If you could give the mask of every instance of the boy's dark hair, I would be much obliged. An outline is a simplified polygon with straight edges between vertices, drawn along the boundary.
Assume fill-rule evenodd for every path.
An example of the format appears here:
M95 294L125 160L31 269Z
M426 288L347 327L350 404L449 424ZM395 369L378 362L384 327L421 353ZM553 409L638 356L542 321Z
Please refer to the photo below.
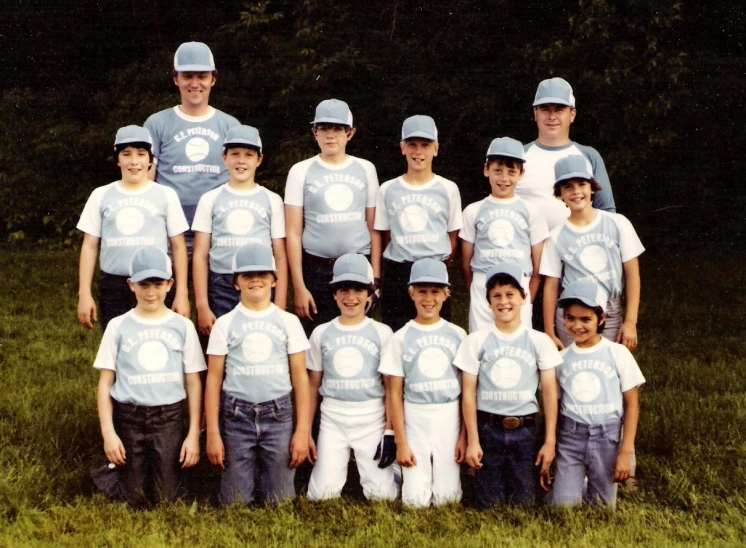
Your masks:
M238 278L241 274L246 274L253 273L260 274L271 273L273 276L275 280L277 280L277 276L275 272L273 271L254 271L250 272L244 272L234 273L233 276L233 286L236 287Z
M376 290L374 284L367 284L359 282L349 281L343 281L329 286L333 295L340 290L367 290L369 296Z
M524 289L517 280L508 274L504 273L497 273L487 280L486 287L486 298L489 303L489 294L494 287L499 285L500 286L506 285L511 286L518 290L523 298L525 298L525 291Z
M125 143L114 146L115 154L111 159L115 165L118 161L118 157L121 152L128 147L147 149L150 163L152 165L154 161L154 155L152 151L152 144L145 142L133 142L129 143Z
M258 156L262 156L261 150L257 147L252 145L236 143L224 145L223 151L224 155L229 149L239 148L243 148L255 151Z
M553 192L555 197L560 197L561 193L562 185L570 183L573 181L580 180L588 181L590 184L592 192L598 192L602 190L601 184L594 178L587 179L580 177L575 177L559 181L554 184Z
M504 165L510 169L517 169L521 171L524 171L525 162L522 161L516 158L498 155L492 155L487 157L485 163L488 170L492 164L496 163L499 165Z
M605 319L601 319L604 313L602 306L591 307L584 303L578 299L568 299L565 301L563 301L563 317L564 319L567 309L572 305L578 305L584 308L592 310L595 314L598 320L598 324L597 333L600 334L603 332L605 324Z

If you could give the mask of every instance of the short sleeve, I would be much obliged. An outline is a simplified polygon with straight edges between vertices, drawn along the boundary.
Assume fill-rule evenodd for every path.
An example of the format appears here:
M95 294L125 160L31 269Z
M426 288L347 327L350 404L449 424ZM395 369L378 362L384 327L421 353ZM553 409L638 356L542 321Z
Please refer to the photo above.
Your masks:
M293 206L303 207L304 201L303 188L308 165L307 160L296 164L291 167L286 182L284 201L285 204Z
M221 192L222 186L202 195L198 203L192 225L192 230L204 233L212 233L212 212L217 193Z
M366 197L366 208L376 207L377 203L377 197L379 186L379 182L375 166L371 162L363 160L361 161L366 173L367 178Z
M382 352L390 342L393 337L393 332L389 326L385 324L372 320L370 320L379 336L380 340L380 347Z
M464 372L476 376L479 372L479 350L484 338L482 332L476 332L467 336L461 343L457 351L454 361L455 366Z
M614 358L619 376L621 391L625 392L633 388L640 386L646 382L644 377L636 361L628 348L620 344L611 344L612 354Z
M389 184L385 182L378 190L376 200L376 208L374 220L374 229L376 230L383 231L390 230L386 206L385 203L385 194Z
M549 233L546 219L539 209L525 201L523 203L527 206L529 219L530 244L533 246L545 240L549 237Z
M557 278L562 278L562 265L560 256L556 248L555 242L550 233L550 237L546 239L541 256L540 268L539 270L541 275Z
M157 113L147 118L147 119L143 125L143 127L149 131L153 142L152 151L155 157L155 160L157 164L157 159L161 152L162 139L157 122Z
M389 342L384 348L378 370L382 374L399 377L404 377L404 371L402 361L402 340L406 327L392 336Z
M620 231L620 250L622 262L626 262L639 256L644 252L644 248L637 234L630 221L625 216L618 214L614 214L615 221Z
M104 369L116 371L116 360L118 349L116 340L118 331L122 322L126 315L122 315L112 319L107 325L103 336L94 362L93 367L100 370Z
M269 198L271 210L270 231L270 239L281 239L286 237L284 208L282 200L279 195L266 189Z
M321 372L323 369L323 357L320 346L321 336L327 328L329 324L322 324L314 329L309 340L309 347L306 351L306 367L308 370Z
M309 342L306 336L299 319L295 315L282 311L288 336L287 349L288 354L295 354L301 352L305 352L309 347Z
M232 312L217 319L210 334L208 345L206 352L207 355L224 356L228 354L228 349L227 338L230 322L234 315Z
M530 329L529 333L532 341L536 348L537 358L537 365L539 370L546 370L558 367L563 361L561 356L556 346L547 334Z
M447 185L450 208L447 229L448 233L461 229L463 225L461 198L460 193L456 184L450 181L447 182L451 183Z
M167 227L167 235L171 237L181 234L190 229L177 194L173 189L162 185L161 188L166 194L167 200L167 217L166 221Z
M482 200L471 204L465 208L462 218L463 226L458 234L460 238L470 243L474 243L476 238L476 225L475 227L476 217Z
M79 221L76 227L83 232L99 238L101 237L102 218L100 208L104 192L108 189L110 185L96 188L89 197L85 205Z
M193 323L189 319L178 316L184 322L186 330L183 352L184 373L196 373L206 370L206 365L196 330Z

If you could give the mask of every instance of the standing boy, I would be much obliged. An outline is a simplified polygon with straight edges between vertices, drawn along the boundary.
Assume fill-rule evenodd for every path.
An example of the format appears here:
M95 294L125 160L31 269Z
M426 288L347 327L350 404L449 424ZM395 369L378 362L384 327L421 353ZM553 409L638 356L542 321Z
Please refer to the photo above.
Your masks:
M238 120L209 105L211 89L216 83L217 73L213 56L208 46L200 42L188 42L180 45L174 57L173 81L179 90L181 100L179 105L151 115L144 124L153 137L153 151L156 157L156 164L150 175L157 182L172 188L176 191L190 227L201 195L227 181L226 168L221 159L222 144L229 127L239 124ZM186 235L187 250L191 259L193 245L193 233L189 230Z
M229 182L204 194L199 202L192 227L195 233L193 267L194 289L197 312L198 328L201 334L208 336L216 319L234 309L241 299L233 284L232 261L238 248L249 243L260 243L272 247L277 269L277 280L274 292L274 303L281 309L285 309L287 290L287 263L285 251L285 226L282 199L275 193L255 183L256 170L263 160L262 143L257 128L241 125L229 128L224 144L223 161L228 168Z
M327 280L331 278L333 265L337 258L347 253L358 253L369 256L376 280L380 275L380 239L373 237L373 219L378 180L375 168L371 162L346 154L346 146L355 134L352 115L346 102L335 99L321 101L317 107L311 130L320 150L318 155L294 165L289 172L285 192L285 204L288 263L293 284L295 311L309 334L315 325L331 321L338 314L338 308L329 294Z
M199 459L199 429L201 414L201 389L200 372L206 368L196 332L191 321L172 312L165 305L165 297L173 282L170 258L157 247L146 247L138 250L132 257L128 283L137 300L135 309L113 319L106 328L94 365L100 372L97 401L105 454L108 460L115 465L120 493L131 506L140 507L157 500L174 500L182 493L181 470L195 465ZM183 436L182 401L188 397L189 429L187 436Z
M466 441L460 414L459 397L461 391L460 374L453 362L458 348L466 335L463 329L441 318L440 311L450 294L447 268L442 261L428 258L416 261L412 266L408 291L416 309L416 317L395 333L384 352L379 371L388 377L387 400L395 434L396 458L403 470L402 501L408 506L423 507L461 501L460 464L464 458Z
M310 418L315 415L318 394L323 396L318 442L318 456L309 482L308 499L315 500L339 497L346 480L350 450L354 450L364 496L369 499L394 499L399 494L392 467L395 457L394 439L390 416L385 412L384 397L385 393L383 380L378 370L382 349L390 340L392 332L389 327L366 317L365 312L368 301L374 289L372 268L363 255L347 254L336 260L330 288L340 312L339 317L316 328L311 336L310 347L306 354L311 392Z
M562 361L551 340L544 334L521 325L520 311L526 296L521 282L523 272L516 264L499 262L487 274L486 295L495 318L493 326L470 334L460 347L454 364L462 370L462 406L467 435L466 461L475 471L475 494L477 506L484 508L500 503L531 505L535 502L538 483L547 490L550 482L550 467L555 455L557 408L557 395L555 369ZM537 425L538 404L536 394L540 381L544 414L544 441L539 450L540 438Z
M438 133L434 120L428 116L417 115L406 119L402 127L401 151L407 162L407 173L383 184L378 193L374 228L383 234L385 249L383 254L384 260L383 297L386 303L382 310L382 321L396 331L417 314L412 301L406 297L409 276L413 263L419 259L430 258L441 261L450 267L455 253L458 231L462 226L461 198L458 188L454 182L434 174L432 164L439 151ZM445 300L441 314L445 320L450 321L451 315L450 300Z
M272 304L271 291L276 281L276 270L271 248L262 244L248 244L238 249L233 260L234 283L241 296L241 301L234 310L219 318L213 326L207 350L209 366L205 394L205 408L207 435L207 454L210 462L222 470L219 500L223 504L253 502L254 485L258 485L260 502L280 502L295 495L294 484L295 469L309 456L309 390L304 351L308 349L308 341L297 318Z
M491 188L491 195L468 206L464 211L464 225L460 232L462 256L462 270L467 289L470 293L469 331L473 332L491 326L494 322L494 317L487 301L484 297L486 274L497 262L511 262L517 264L524 273L522 283L527 296L521 315L522 324L530 328L532 312L531 299L537 294L540 280L539 267L543 243L548 234L546 222L535 206L514 195L515 187L523 175L525 162L523 146L519 141L506 137L493 139L488 149L483 173L488 178Z

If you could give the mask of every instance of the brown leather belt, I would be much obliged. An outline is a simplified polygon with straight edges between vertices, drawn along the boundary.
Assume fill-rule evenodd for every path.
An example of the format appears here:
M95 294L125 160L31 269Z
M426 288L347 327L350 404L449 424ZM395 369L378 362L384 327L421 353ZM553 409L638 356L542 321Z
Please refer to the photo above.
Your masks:
M536 423L536 415L532 414L524 416L506 416L494 414L488 412L477 410L477 417L479 422L485 423L491 426L497 426L507 430L511 430L526 426L534 426Z

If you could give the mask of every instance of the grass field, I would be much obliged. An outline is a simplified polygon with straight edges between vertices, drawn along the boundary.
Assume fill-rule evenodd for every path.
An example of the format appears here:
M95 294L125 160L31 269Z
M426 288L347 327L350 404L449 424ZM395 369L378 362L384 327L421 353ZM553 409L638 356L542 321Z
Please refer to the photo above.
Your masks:
M203 466L194 482L196 494L186 501L137 512L95 493L87 472L101 463L101 444L95 407L96 374L91 368L101 331L86 332L75 321L77 252L73 251L33 252L7 249L0 250L0 267L6 282L0 309L0 371L3 385L0 395L0 546L57 545L152 546L206 545L379 546L402 545L480 546L502 544L521 546L556 545L620 546L632 544L694 544L743 545L746 541L746 307L744 258L719 256L715 262L687 255L646 253L642 259L643 296L639 329L641 345L635 354L648 381L641 393L641 419L637 446L639 491L621 494L617 512L584 508L568 511L497 508L487 512L457 506L413 512L396 504L371 504L351 499L316 505L303 499L275 508L217 508L214 503L215 476ZM463 309L455 317L464 320Z

